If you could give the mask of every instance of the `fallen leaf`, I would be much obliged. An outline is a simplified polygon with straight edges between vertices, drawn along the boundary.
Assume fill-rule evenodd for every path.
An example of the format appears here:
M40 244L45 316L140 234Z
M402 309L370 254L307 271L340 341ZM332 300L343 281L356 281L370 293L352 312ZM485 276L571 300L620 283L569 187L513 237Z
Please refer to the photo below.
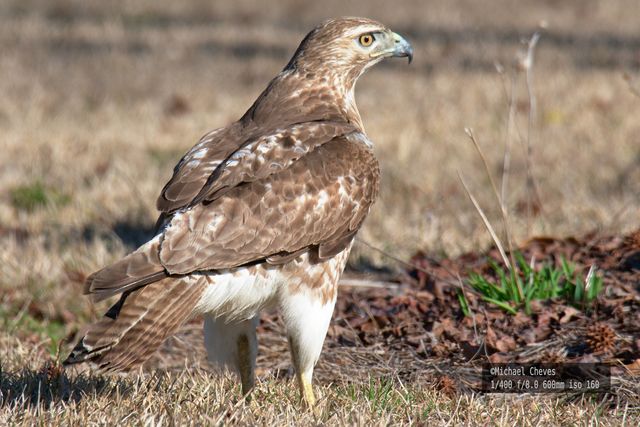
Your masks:
M505 363L509 362L510 357L508 354L497 352L498 353L491 354L489 357L489 361L492 363Z
M488 326L486 331L485 338L485 342L487 346L492 348L495 349L497 348L496 344L497 340L497 336L495 332L491 326Z
M508 352L513 350L516 348L516 344L515 340L511 337L505 335L500 339L496 342L495 347L501 352Z
M564 310L563 315L559 320L559 324L564 324L570 321L574 316L577 317L581 312L578 310L570 306L566 306Z
M625 366L629 373L634 376L640 376L640 358L638 358L631 363L626 365Z

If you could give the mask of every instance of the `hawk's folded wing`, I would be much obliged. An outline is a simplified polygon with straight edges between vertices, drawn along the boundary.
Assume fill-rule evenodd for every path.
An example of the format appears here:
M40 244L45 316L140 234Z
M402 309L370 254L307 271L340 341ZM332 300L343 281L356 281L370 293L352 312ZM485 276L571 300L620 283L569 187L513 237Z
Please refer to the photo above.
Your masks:
M287 260L289 255L315 248L319 257L332 256L346 247L366 216L378 190L378 166L370 148L362 142L365 137L359 132L331 139L285 168L274 168L275 172L261 179L247 180L219 195L214 190L202 203L175 214L165 229L159 255L162 264L170 274L185 274L200 270L217 270L230 268L256 261L272 261ZM212 198L216 198L212 204L207 202ZM244 170L238 165L238 171Z

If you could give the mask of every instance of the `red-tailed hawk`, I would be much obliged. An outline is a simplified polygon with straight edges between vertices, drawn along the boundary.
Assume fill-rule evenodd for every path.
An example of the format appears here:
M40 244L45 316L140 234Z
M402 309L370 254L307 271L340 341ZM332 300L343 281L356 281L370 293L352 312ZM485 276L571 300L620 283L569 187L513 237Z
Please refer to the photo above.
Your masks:
M306 36L285 68L278 74L239 121L206 134L179 162L156 202L161 212L156 236L127 257L89 276L84 289L96 302L121 293L120 299L83 337L64 363L92 362L105 371L125 370L144 362L164 340L191 316L205 314L205 342L210 360L239 371L244 394L252 388L257 347L256 326L261 309L279 307L287 330L291 353L302 396L310 406L315 402L311 384L313 369L320 353L337 296L337 282L344 268L354 238L378 193L379 168L354 100L354 86L359 76L369 67L387 57L413 57L409 42L376 21L360 18L344 18L325 21Z

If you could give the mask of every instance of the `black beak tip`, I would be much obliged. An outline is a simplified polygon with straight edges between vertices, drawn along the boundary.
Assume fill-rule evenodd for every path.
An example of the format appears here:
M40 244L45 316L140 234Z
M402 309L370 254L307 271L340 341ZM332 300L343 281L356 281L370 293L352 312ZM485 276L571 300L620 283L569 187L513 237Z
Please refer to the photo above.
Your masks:
M402 46L402 51L401 49L400 56L408 57L408 65L409 63L410 65L413 60L413 56L414 52L413 47L409 44L405 42L404 46Z

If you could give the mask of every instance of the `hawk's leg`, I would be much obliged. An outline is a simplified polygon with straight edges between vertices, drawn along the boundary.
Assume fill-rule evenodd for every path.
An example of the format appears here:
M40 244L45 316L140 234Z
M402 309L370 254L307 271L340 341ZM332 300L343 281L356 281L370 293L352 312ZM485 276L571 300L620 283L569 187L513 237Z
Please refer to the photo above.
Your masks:
M286 296L281 302L282 313L284 322L287 328L288 339L293 363L302 398L308 406L313 408L316 402L312 386L313 370L319 358L335 304L335 291L331 300L325 301L321 295L315 293L318 289L309 292L304 291Z
M258 316L244 321L227 323L224 318L216 318L208 314L205 318L204 331L204 339L209 361L221 367L228 367L240 375L243 396L248 394L254 386L255 380L255 363L257 355L257 346L256 327L259 320Z

